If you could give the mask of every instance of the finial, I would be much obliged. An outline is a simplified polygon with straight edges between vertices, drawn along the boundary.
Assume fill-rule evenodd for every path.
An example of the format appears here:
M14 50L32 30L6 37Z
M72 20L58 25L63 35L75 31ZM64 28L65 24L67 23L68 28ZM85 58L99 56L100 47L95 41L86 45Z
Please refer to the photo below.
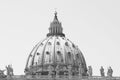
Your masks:
M64 32L63 34L63 29L60 22L59 21L57 17L57 11L55 10L54 14L54 18L53 22L51 22L49 30L49 34L48 32L47 36L55 36L53 35L60 36L65 36Z
M57 11L55 10L54 16L55 14L54 19L55 20L57 20L58 22L57 15Z
M56 17L57 15L57 11L56 10L54 14L55 14Z
M57 15L57 8L55 8L55 13L54 13L56 17Z

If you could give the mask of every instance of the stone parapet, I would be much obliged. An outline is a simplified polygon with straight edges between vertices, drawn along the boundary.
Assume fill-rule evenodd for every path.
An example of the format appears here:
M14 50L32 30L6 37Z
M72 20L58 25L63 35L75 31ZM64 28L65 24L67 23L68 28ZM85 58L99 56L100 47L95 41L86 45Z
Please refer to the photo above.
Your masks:
M29 77L31 76L27 77L23 75L24 76L13 76L12 78L8 78L0 79L1 80L120 80L120 77L102 77L98 76L86 77L85 76L83 77L76 76L66 77L68 76L54 77L45 76L39 77Z

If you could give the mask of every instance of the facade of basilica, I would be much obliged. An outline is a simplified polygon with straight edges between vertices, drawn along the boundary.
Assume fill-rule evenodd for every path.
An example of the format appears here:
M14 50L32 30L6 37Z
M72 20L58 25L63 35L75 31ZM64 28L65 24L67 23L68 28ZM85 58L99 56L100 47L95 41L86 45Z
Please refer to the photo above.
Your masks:
M57 12L55 12L53 21L50 23L49 32L46 36L46 38L42 40L35 45L35 46L30 53L27 60L25 70L24 69L25 75L21 75L17 76L13 75L13 71L12 67L8 66L8 70L9 74L7 76L8 80L10 79L17 80L120 80L120 77L114 77L112 76L113 72L112 68L110 67L108 70L107 76L105 76L104 72L104 68L101 66L100 72L101 76L92 76L92 67L90 66L89 65L87 69L87 67L85 59L82 52L81 51L78 47L78 46L74 44L71 40L69 40L63 32L62 24L59 21L57 17ZM6 78L5 76L3 79ZM12 71L12 76L11 74Z

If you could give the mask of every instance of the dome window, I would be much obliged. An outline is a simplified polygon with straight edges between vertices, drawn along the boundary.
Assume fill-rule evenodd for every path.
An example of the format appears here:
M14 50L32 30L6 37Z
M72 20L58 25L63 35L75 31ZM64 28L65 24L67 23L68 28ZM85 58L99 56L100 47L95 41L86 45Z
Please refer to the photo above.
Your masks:
M64 37L61 38L64 40Z
M72 47L75 48L75 46L76 45L72 44Z
M71 56L72 56L70 51L69 53L68 51L68 56L71 61Z
M65 41L65 45L68 46L69 46L67 41L66 43Z
M51 42L48 42L48 45L51 45Z
M71 52L68 52L68 55L71 56Z
M59 51L57 51L57 54L60 55L62 53Z
M61 62L63 62L63 59L61 59Z
M76 54L76 57L79 58L79 54Z
M40 53L37 53L37 55L40 55Z
M47 51L46 54L49 55L51 53Z
M35 65L37 65L37 62L35 62Z
M44 43L41 43L41 47L43 44Z
M60 42L57 42L57 45L60 45Z

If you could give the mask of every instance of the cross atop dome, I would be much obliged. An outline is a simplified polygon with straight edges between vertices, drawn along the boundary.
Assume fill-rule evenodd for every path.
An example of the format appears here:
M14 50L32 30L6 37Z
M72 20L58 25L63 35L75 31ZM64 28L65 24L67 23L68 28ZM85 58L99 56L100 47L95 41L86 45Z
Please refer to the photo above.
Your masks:
M59 21L58 20L57 15L57 11L55 11L54 16L55 14L54 19L55 20Z
M55 14L56 17L57 15L57 11L56 10L54 14Z

